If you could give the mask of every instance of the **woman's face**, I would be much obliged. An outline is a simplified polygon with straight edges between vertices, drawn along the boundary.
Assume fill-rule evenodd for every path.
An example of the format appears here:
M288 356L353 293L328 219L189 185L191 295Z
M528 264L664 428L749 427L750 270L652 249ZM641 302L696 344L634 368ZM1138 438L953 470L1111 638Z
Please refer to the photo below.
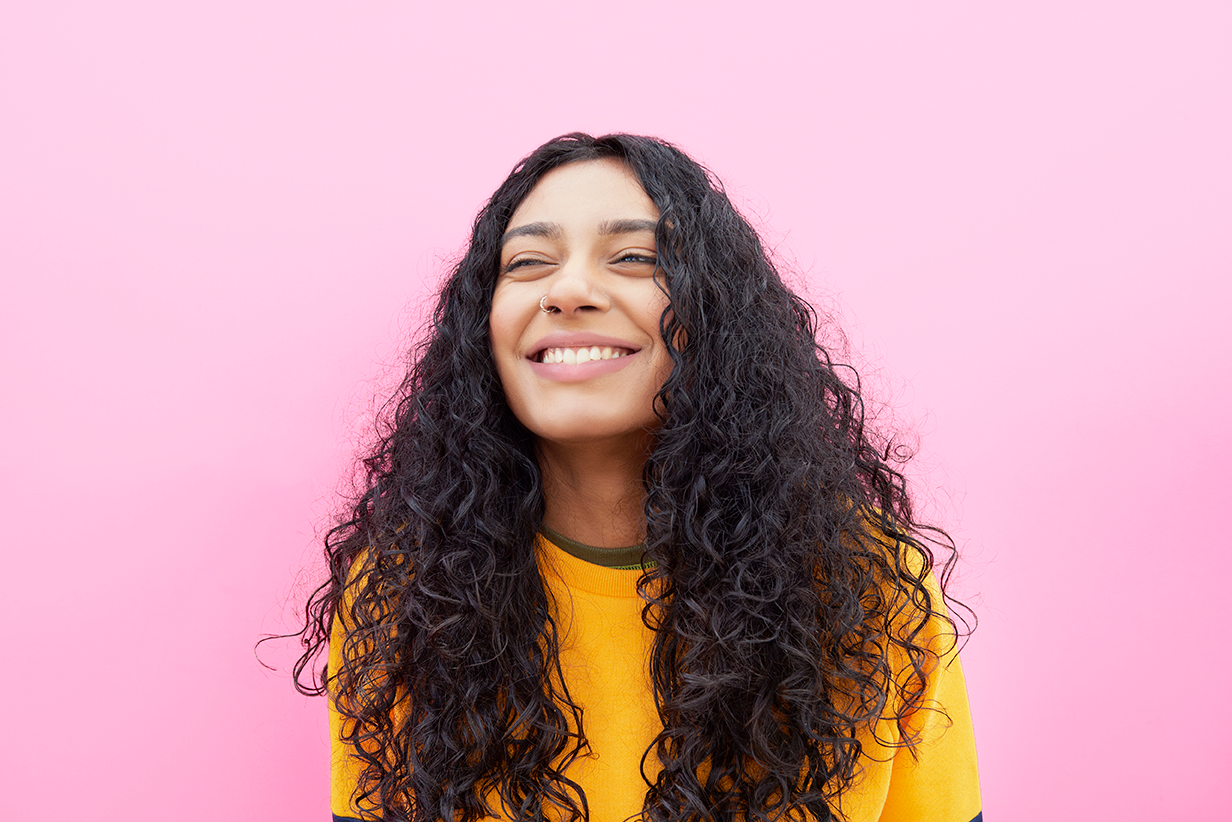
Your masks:
M611 158L567 164L546 174L512 215L504 240L490 317L491 346L508 404L520 422L539 439L556 443L590 443L621 438L637 441L657 425L653 398L671 371L671 361L659 334L659 319L670 302L656 280L654 228L660 212L625 165Z

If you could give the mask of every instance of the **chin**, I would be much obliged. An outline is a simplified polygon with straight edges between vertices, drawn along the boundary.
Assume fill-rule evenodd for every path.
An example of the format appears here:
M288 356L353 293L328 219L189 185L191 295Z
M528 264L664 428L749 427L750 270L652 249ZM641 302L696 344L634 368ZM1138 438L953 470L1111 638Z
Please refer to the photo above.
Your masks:
M658 420L639 426L631 427L627 422L617 425L604 425L594 420L580 420L575 418L566 424L536 426L532 431L538 441L563 446L592 446L610 443L614 445L625 444L626 449L641 450L639 446L652 436Z

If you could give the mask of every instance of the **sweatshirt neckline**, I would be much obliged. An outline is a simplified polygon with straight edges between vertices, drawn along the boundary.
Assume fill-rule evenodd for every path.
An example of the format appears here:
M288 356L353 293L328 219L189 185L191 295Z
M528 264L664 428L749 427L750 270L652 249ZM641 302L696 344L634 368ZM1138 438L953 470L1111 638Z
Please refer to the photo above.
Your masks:
M638 584L643 572L641 565L631 568L614 568L592 563L571 554L541 531L536 537L541 567L556 577L570 589L579 589L600 595L623 598L640 598Z
M571 539L544 525L540 525L540 533L556 546L570 555L587 562L605 567L623 570L641 570L646 546L641 544L618 548L603 548L587 545Z

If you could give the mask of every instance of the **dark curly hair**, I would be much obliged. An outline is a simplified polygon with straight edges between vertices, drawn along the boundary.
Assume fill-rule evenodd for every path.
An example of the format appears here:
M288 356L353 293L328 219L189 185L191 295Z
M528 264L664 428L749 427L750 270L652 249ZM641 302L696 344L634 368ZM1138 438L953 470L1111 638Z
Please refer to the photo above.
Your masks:
M958 635L931 583L934 542L953 547L945 533L916 522L903 478L884 442L868 430L859 386L818 342L814 310L786 287L763 245L711 175L674 146L654 138L617 134L596 138L578 132L552 140L522 160L477 216L468 249L441 291L428 338L418 346L378 442L366 459L362 494L325 538L330 577L309 600L296 681L306 693L330 692L346 722L343 736L366 764L357 804L388 820L474 822L493 812L484 798L494 794L522 820L589 818L584 794L566 774L570 763L587 749L583 711L569 695L558 661L558 633L535 553L544 507L543 486L531 436L507 407L491 354L488 319L505 229L515 209L547 172L566 163L614 157L630 168L660 211L655 240L670 305L659 326L674 367L655 400L662 422L643 472L647 569L640 580L644 620L655 633L649 668L663 729L648 752L663 764L645 796L645 816L654 822L742 819L769 820L803 811L821 821L859 772L862 734L886 717L898 723L899 744L915 744L904 720L922 706L924 686L939 652L922 638L926 623L937 619ZM344 626L339 668L312 675L335 620Z

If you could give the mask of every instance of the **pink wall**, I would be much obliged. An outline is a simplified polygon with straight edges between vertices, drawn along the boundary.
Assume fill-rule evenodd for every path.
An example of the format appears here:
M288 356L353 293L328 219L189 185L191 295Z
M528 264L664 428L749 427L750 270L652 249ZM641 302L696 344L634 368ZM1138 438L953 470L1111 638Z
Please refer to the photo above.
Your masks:
M9 4L0 16L0 244L4 465L6 720L0 765L6 819L325 819L324 708L254 661L253 639L294 622L297 570L310 561L353 435L444 259L460 246L474 211L522 152L568 129L644 131L670 137L711 165L801 271L800 284L841 316L873 386L923 438L917 474L933 488L924 495L970 553L961 581L983 621L966 654L990 820L1211 818L1222 807L1232 721L1217 700L1230 671L1217 606L1232 565L1223 519L1228 506L1232 190L1229 19L1225 4L1104 2L831 4L485 4L242 2L56 2Z

